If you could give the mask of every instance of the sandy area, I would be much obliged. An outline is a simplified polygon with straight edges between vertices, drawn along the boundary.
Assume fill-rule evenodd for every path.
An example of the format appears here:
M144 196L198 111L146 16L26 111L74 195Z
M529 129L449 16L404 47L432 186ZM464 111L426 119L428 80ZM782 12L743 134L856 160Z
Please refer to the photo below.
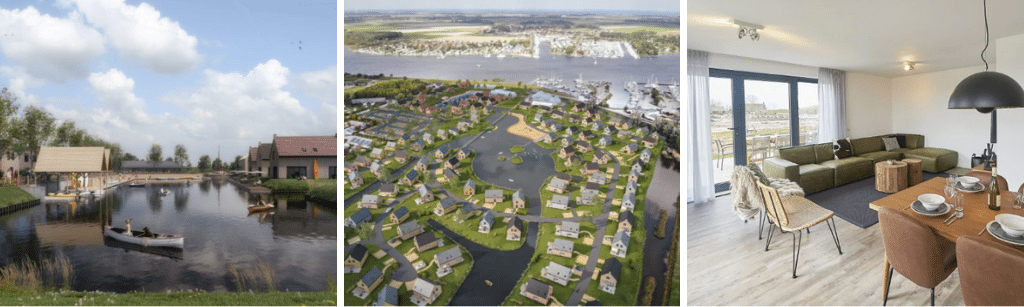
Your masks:
M518 136L523 137L531 141L543 137L545 133L533 128L526 124L522 114L515 113L511 113L511 115L519 119L519 122L511 126L507 129L509 133Z

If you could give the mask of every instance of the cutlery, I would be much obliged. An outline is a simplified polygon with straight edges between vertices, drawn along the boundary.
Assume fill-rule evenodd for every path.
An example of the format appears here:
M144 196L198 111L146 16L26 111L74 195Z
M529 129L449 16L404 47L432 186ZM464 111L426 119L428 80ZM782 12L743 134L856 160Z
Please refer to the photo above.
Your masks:
M988 227L987 226L985 227L980 231L982 232L979 232L978 236L982 236L987 230Z
M957 215L957 213L958 212L954 211L943 221L944 224L949 221L949 220Z
M952 217L954 218L948 221L950 222L946 223L946 225L952 225L953 223L954 222L960 218L964 217L964 213L962 212L956 212L956 216Z

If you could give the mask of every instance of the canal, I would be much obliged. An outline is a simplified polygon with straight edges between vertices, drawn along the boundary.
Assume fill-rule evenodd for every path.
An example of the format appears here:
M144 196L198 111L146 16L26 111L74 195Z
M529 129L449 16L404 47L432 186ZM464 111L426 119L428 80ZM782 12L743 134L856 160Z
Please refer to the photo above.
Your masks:
M207 180L201 183L157 185L152 184L138 188L121 187L108 190L101 199L77 202L65 201L49 202L18 212L0 217L0 266L29 259L44 260L62 256L67 257L73 266L72 290L83 291L125 292L134 291L157 292L186 290L215 291L237 291L236 280L229 267L248 269L262 263L270 266L279 291L321 291L328 288L328 280L335 280L337 269L337 218L336 213L294 196L252 195L227 182ZM185 238L184 248L145 248L104 237L102 229L106 225L123 228L126 219L131 219L132 230L148 227L155 233L178 234ZM261 199L273 202L277 208L266 213L250 215L246 205ZM169 189L166 196L158 192L160 188Z
M656 164L653 178L645 199L644 223L647 234L644 245L643 277L654 276L656 281L656 288L652 301L652 305L660 305L663 297L663 289L666 282L665 273L668 269L665 260L671 246L672 235L679 223L675 217L677 208L673 205L680 196L679 184L680 178L680 161L657 155L661 158L652 158L651 162ZM658 239L654 234L660 218L661 210L666 210L669 218L666 224L665 239ZM637 304L639 304L641 297L637 297Z

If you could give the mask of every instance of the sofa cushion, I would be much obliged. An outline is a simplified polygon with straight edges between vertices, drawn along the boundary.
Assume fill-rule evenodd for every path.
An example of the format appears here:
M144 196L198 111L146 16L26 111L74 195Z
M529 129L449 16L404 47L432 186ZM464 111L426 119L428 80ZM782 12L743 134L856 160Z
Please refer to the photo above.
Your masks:
M882 138L881 138L886 151L890 151L901 148L896 138L894 137L884 137Z
M913 149L902 147L904 148L895 149L888 152L896 152L905 154L907 152L913 150Z
M835 170L834 181L834 185L837 186L845 184L869 177L873 176L873 162L872 160L860 157L852 157L844 159L827 161L820 164L821 165Z
M912 158L922 160L922 170L934 173L941 172L956 167L958 158L958 152L946 149L924 147L926 148L913 149L905 153L905 158Z
M843 159L847 158L852 157L852 148L850 144L849 139L841 139L833 142L833 148L835 159Z
M878 151L874 152L866 153L862 155L858 155L859 157L872 160L872 163L876 163L881 162L888 160L901 160L905 154L898 152Z
M814 149L814 151L816 158L815 163L821 164L819 163L826 161L834 160L835 158L831 143L822 143L820 144L815 144L810 146Z
M906 139L907 144L906 148L915 149L923 148L924 146L924 136L922 135L910 134L905 134L907 141Z
M755 163L748 163L747 167L753 172L755 176L761 183L766 185L770 185L770 182L768 178L762 171L760 167Z
M866 153L876 152L880 151L884 151L884 146L880 137L869 137L865 138L852 139L850 140L852 147L854 156L861 156Z
M907 148L907 146L906 135L895 135L892 137L895 137L897 141L900 148Z
M814 151L811 146L796 146L798 147L783 148L779 150L779 156L784 159L799 165L810 164L815 163L816 159Z
M798 183L804 190L808 194L831 188L834 183L834 171L830 168L815 164L808 164L799 166L800 178Z

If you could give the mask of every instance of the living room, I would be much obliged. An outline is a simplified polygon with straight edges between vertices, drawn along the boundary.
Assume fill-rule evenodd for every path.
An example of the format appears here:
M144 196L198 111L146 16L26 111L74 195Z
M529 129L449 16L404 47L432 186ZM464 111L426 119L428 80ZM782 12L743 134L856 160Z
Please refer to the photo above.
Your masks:
M936 242L956 243L959 237L979 238L1013 249L1024 259L1020 245L987 232L996 213L1022 216L1024 211L1013 207L1024 178L1024 148L1016 132L1024 130L1024 107L1007 105L989 114L950 101L964 79L985 71L1002 73L1018 83L1024 82L1024 61L1017 58L1024 53L1024 2L1007 0L945 1L782 1L687 1L686 33L689 69L704 67L704 96L690 89L687 110L688 127L687 208L687 305L697 305L929 305L979 304L972 296L973 284L960 285L969 262L958 258L957 268L935 282L921 282L894 259L889 264L879 215L886 203L898 204L902 214L918 220L935 233ZM734 171L755 165L770 177L787 178L808 192L801 197L835 214L805 230L780 232L771 215L762 229L760 221L774 199L753 199L744 191L740 197L754 205L735 207L736 191L751 183L734 182ZM844 180L828 177L828 186L812 188L795 173L804 166L791 166L789 172L770 171L773 163L790 158L787 148L826 143L848 139L853 143L853 156L868 157L869 174ZM1002 210L987 209L985 192L963 191L949 198L943 189L947 176L990 172L976 167L995 136L998 178ZM910 195L930 185L954 209L932 218L909 209L918 194ZM902 135L904 150L880 150L900 154L877 161L864 154L866 139L873 145L890 135ZM902 163L908 167L891 191L876 186L890 175L877 176L879 162L890 168ZM928 155L914 156L913 151L955 152L955 166L938 166ZM1020 302L1012 295L994 295L1007 302ZM829 163L834 152L812 164ZM1014 272L1009 264L1001 270ZM919 175L914 181L914 163ZM889 160L910 160L888 164Z

